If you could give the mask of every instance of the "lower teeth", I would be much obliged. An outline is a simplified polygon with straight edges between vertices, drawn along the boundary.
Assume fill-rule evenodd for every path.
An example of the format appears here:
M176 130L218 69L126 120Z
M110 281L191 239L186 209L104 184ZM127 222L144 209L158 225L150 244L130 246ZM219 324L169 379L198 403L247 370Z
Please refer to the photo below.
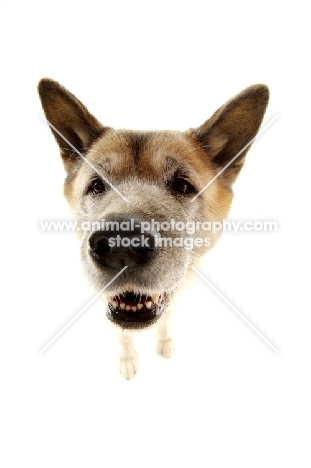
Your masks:
M143 300L143 302L134 303L133 305L127 304L125 303L127 302L121 302L124 295L122 294L119 296L115 296L109 301L112 306L116 309L118 308L122 310L130 311L137 312L135 311L140 311L144 308L151 310L153 306L157 306L160 302L162 297L162 293L160 294L153 294L149 296L145 295L141 296L139 300ZM151 300L147 300L148 298L153 299Z

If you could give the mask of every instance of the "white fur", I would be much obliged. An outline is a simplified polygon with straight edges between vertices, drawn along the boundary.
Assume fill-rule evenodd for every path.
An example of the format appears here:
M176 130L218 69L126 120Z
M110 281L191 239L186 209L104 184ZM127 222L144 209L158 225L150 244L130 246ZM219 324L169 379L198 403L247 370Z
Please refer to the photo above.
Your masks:
M119 366L119 370L122 376L128 380L130 380L135 374L137 370L137 354L135 349L134 344L132 333L127 330L123 330L119 335L120 349Z

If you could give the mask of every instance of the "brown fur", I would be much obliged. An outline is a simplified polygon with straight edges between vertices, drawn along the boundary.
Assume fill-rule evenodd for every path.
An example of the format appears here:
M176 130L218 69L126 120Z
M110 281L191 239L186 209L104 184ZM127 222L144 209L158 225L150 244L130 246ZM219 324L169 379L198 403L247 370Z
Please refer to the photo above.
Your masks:
M229 101L218 110L201 127L184 132L172 131L152 131L146 132L119 130L103 126L89 112L80 101L59 84L49 79L42 79L39 84L39 93L47 120L102 174L128 199L128 204L111 188L107 186L104 194L96 198L88 196L88 188L96 173L82 157L52 129L60 150L67 176L64 191L75 220L81 222L87 219L93 221L109 217L136 217L142 219L155 219L161 222L170 219L185 221L221 221L227 217L233 196L232 186L243 165L249 145L204 192L192 202L192 198L254 138L260 126L269 98L268 88L264 85L251 86ZM123 291L133 291L140 294L152 294L164 290L171 301L177 289L190 278L191 269L216 242L220 234L211 234L211 246L195 247L191 252L165 247L158 249L145 265L131 265L107 290L112 296ZM87 276L97 291L101 289L119 270L99 267L90 260L89 246L90 236L80 232L82 259ZM131 338L125 338L123 333L121 341L126 366L121 367L122 374L129 379L135 371ZM167 357L172 350L166 325L167 313L165 318L160 318L158 351ZM174 182L181 179L191 184L191 193L184 194L174 191ZM204 238L207 234L200 229L194 236ZM177 233L169 232L174 239ZM122 258L119 269L125 264Z

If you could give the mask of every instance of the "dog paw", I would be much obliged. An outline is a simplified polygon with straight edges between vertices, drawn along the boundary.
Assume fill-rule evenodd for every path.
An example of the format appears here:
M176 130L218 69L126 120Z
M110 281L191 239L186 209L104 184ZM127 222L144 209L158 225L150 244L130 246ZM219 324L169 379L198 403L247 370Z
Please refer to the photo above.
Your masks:
M161 355L167 358L169 358L171 357L173 353L174 347L172 340L169 338L170 339L162 340L158 340L157 345L157 352Z
M134 376L137 371L137 362L136 358L130 357L132 358L121 358L119 362L119 370L121 374L125 379L129 380Z

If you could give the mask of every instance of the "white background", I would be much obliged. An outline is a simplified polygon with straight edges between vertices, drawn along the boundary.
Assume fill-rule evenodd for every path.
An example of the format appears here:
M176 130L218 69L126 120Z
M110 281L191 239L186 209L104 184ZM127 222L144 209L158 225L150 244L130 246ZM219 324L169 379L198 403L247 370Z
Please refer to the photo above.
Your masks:
M1 0L0 5L1 82L0 91L1 176L1 267L2 271L0 343L1 351L1 439L0 464L4 467L136 467L155 466L236 467L310 467L310 282L310 174L310 115L309 28L307 2L226 2L24 1ZM118 348L114 334L105 322L102 305L96 301L42 356L38 351L94 296L81 274L78 244L73 233L41 233L39 220L68 219L71 214L62 196L63 170L54 138L40 117L41 109L36 89L38 80L45 76L56 79L77 95L104 124L120 128L181 130L199 125L229 98L251 84L263 82L270 86L271 98L265 121L280 116L252 147L236 187L231 216L233 220L276 220L279 224L278 232L225 235L207 258L202 273L281 351L276 355L201 279L180 305L174 333L176 352L169 362L155 354L154 331L141 335L136 345L140 354L138 375L130 382L121 379L116 368Z

